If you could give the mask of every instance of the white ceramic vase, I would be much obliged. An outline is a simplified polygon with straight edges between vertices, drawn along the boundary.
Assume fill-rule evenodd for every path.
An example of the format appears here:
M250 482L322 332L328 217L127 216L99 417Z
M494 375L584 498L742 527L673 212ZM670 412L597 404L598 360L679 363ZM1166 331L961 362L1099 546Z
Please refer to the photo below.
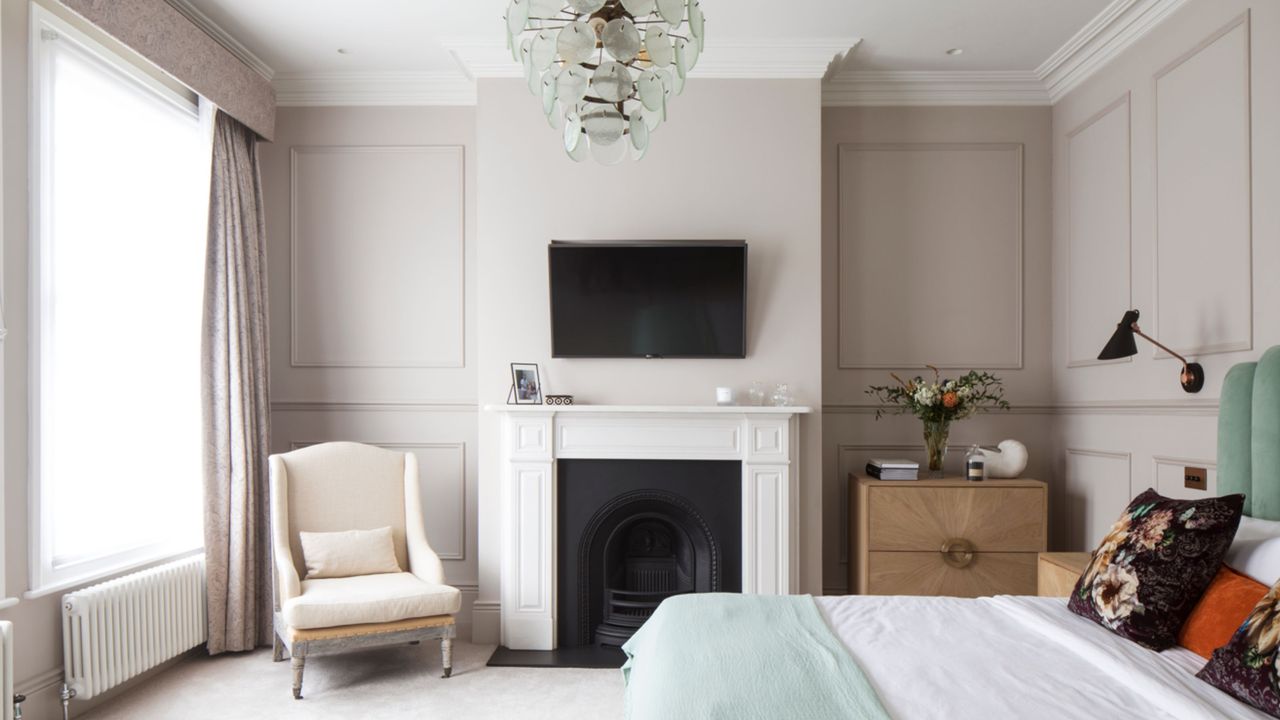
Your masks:
M1020 477L1025 470L1028 462L1028 451L1025 445L1016 440L1009 439L1001 442L998 446L1000 453L986 453L986 471L988 477L998 479L1010 479Z

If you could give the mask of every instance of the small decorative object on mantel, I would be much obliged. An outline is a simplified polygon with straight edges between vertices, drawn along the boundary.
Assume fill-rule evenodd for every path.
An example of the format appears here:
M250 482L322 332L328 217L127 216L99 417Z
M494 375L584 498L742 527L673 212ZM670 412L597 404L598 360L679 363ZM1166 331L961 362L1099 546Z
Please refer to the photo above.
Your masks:
M946 454L951 424L985 410L1001 409L1008 410L1011 406L1004 400L1002 381L991 373L972 371L959 378L944 380L935 366L926 366L934 371L935 379L931 383L918 376L906 382L896 374L891 374L897 385L871 386L866 392L879 400L882 406L875 411L877 420L885 414L913 414L922 421L930 476L941 477Z
M574 396L570 395L548 395L544 398L547 405L560 406L570 406L574 405Z
M732 406L735 400L733 388L729 387L716 387L716 397L717 405L722 406Z
M788 385L784 383L776 384L774 392L770 398L772 406L783 407L791 406L794 402L794 397L792 396Z
M1028 461L1028 451L1025 445L1015 439L1001 441L997 447L983 446L986 456L986 468L987 476L994 479L1014 479L1020 477L1027 467Z
M542 388L539 376L539 369L537 364L523 363L512 363L511 367L513 384L509 397L508 404L523 405L539 405L543 404Z

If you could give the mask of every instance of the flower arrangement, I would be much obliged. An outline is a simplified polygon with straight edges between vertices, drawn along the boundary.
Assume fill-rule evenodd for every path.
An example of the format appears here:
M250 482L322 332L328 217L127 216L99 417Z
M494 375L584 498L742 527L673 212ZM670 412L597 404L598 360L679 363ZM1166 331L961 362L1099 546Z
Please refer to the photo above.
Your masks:
M1007 410L1011 407L1005 399L1002 381L996 376L986 372L972 371L956 379L943 379L937 367L928 366L935 374L932 383L918 376L906 382L896 374L890 374L898 385L872 386L865 392L875 397L881 404L876 413L877 420L885 414L913 414L922 421L929 461L929 470L933 473L941 472L951 423L971 416L981 411L997 409Z

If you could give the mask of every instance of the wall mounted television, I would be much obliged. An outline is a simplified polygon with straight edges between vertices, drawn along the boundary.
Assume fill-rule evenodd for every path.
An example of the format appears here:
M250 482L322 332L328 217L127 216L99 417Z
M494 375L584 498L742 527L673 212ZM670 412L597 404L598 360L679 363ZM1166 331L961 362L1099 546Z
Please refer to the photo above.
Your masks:
M742 358L746 357L747 244L741 241L624 243L552 242L549 253L552 353L555 358Z

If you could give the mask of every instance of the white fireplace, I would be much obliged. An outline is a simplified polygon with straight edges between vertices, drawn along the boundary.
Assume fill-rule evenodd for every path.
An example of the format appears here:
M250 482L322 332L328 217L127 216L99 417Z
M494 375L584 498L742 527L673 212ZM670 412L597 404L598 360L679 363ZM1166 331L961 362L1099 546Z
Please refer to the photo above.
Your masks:
M485 409L502 415L501 482L501 642L507 647L520 650L552 650L557 646L556 482L557 460L728 460L741 462L742 590L750 594L789 594L798 587L798 543L797 539L799 416L812 411L804 407L776 407L492 406Z

